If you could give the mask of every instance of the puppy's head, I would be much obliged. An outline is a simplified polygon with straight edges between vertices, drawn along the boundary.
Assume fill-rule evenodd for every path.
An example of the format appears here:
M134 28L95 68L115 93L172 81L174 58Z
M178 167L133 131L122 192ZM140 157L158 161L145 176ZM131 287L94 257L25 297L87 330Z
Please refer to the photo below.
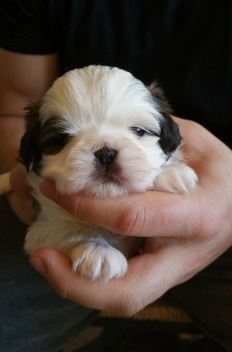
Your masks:
M45 95L40 104L28 108L26 132L21 142L20 157L28 170L33 171L45 177L49 177L55 180L57 188L62 192L72 192L83 191L103 197L121 195L134 191L144 191L152 188L156 177L167 160L181 142L178 128L169 115L168 107L158 87L154 83L149 89L129 73L121 69L99 66L90 66L70 71L63 76L57 79Z

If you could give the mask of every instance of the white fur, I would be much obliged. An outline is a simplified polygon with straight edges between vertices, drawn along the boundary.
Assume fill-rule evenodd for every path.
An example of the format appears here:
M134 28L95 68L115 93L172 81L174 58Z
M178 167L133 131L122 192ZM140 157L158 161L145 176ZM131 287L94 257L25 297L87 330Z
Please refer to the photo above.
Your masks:
M41 211L37 219L30 228L26 237L25 250L29 254L38 248L50 246L61 250L69 256L73 263L73 269L92 279L107 281L112 278L123 276L127 270L127 262L126 258L134 254L138 246L138 239L116 235L108 231L80 221L69 214L41 194L38 187L43 177L49 177L55 180L57 189L62 193L69 193L83 191L98 197L110 197L123 196L130 192L143 192L147 190L166 190L170 192L186 192L194 188L197 181L196 173L184 163L180 151L174 153L168 161L159 144L159 137L146 135L141 138L135 135L130 129L133 125L160 132L160 123L163 118L159 110L159 105L151 104L150 93L142 83L127 72L114 68L90 66L83 69L75 70L69 72L57 80L43 98L39 113L42 125L52 116L59 116L64 123L65 130L73 136L66 146L55 155L43 155L41 175L37 176L33 171L29 175L29 182L34 190L34 194L41 206ZM94 153L105 146L117 150L116 162L117 166L112 172L110 177L97 166Z

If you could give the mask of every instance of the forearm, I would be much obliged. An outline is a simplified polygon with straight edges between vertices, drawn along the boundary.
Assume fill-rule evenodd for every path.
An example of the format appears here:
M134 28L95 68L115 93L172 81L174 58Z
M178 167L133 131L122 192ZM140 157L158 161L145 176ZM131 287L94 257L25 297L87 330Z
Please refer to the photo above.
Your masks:
M0 173L11 170L17 163L18 151L21 138L24 132L24 123L25 107L31 104L39 101L57 76L59 71L59 61L57 55L27 55L14 53L0 48L0 136Z
M10 186L12 191L7 194L8 200L14 212L24 223L29 224L33 217L33 206L32 201L27 184L27 176L24 169L20 165L18 161L18 153L20 145L20 141L24 133L25 121L25 107L40 101L44 94L51 85L59 73L59 60L57 54L45 55L27 55L14 53L0 48L0 145L0 173L4 173L10 170Z

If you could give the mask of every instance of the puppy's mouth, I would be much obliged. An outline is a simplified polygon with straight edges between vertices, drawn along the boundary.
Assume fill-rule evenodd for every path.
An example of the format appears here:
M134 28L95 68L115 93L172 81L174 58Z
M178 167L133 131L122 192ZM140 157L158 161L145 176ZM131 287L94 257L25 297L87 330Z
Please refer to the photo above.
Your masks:
M116 163L115 164L108 166L104 166L97 164L95 167L95 169L92 175L91 175L93 180L96 182L107 183L113 183L118 185L122 184L123 180L123 179L120 166Z

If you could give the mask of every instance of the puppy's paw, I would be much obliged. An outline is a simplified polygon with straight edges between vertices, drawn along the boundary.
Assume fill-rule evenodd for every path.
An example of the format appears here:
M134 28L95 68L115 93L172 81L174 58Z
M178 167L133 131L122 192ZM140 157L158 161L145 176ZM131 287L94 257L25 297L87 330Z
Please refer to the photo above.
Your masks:
M113 278L121 277L126 273L127 269L127 261L123 253L118 250L107 243L106 242L102 243L96 240L81 243L74 248L71 253L71 258L73 265L73 271L80 271L81 274L88 277L93 280L98 280L106 282Z
M173 164L168 166L164 168L158 176L155 181L155 189L158 190L167 191L173 193L182 193L190 191L195 188L196 184L198 180L197 176L193 169L183 163L179 163L177 164Z

